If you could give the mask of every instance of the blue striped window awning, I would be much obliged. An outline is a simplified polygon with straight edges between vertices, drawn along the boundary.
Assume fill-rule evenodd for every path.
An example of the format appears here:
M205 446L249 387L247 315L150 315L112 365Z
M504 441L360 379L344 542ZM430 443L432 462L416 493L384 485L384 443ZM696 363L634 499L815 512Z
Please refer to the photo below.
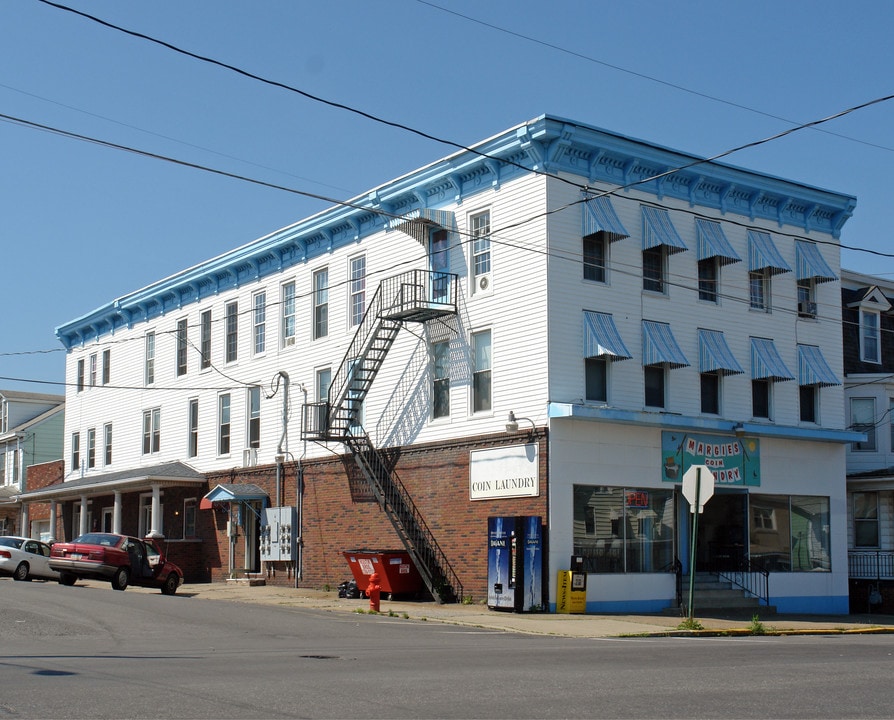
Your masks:
M804 345L798 344L799 364L799 386L836 386L841 384L831 367L827 363L818 346Z
M796 240L795 244L797 280L812 279L818 283L827 282L836 280L837 276L821 255L816 244L812 242Z
M609 196L605 195L594 197L585 196L586 200L584 204L582 215L582 236L586 237L601 232L605 233L610 243L630 236L620 221L614 209Z
M689 363L676 341L668 323L643 320L643 366L665 365L671 368L688 367Z
M749 271L756 271L768 270L770 275L774 275L786 272L791 272L791 269L782 257L768 233L760 231L748 230L749 250Z
M450 231L456 227L454 212L446 210L437 210L420 208L390 220L390 229L400 231L408 235L424 245L429 239L432 228L440 228Z
M721 265L742 261L730 244L719 222L711 221L701 218L696 218L698 261L717 257Z
M722 331L698 329L699 338L700 372L717 372L722 375L742 374L744 371L733 355L726 341Z
M643 239L643 249L647 250L662 245L668 247L668 254L689 250L671 222L667 209L648 206L642 206L644 226Z
M752 380L768 380L776 382L786 381L794 379L781 357L772 339L752 337L751 342L751 350Z
M591 358L604 357L612 361L629 359L633 357L625 345L610 314L590 311L584 311L583 315L584 329L584 358Z

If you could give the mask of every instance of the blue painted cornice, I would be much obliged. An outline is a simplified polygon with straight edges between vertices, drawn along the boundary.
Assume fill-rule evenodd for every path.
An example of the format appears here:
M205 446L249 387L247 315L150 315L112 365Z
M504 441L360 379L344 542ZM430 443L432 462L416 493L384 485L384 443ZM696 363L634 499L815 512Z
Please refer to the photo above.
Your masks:
M637 183L636 190L655 195L657 200L671 198L753 220L768 220L807 232L817 231L837 237L856 204L854 197L715 162L699 163L701 158L579 123L550 116L542 116L489 138L468 150L462 150L329 209L124 296L56 328L56 335L66 348L92 341L121 327L159 317L220 292L262 279L296 265L313 262L338 248L359 241L388 227L390 219L421 208L439 209L466 201L476 194L497 190L509 180L530 172L568 173L583 178L582 185L600 183L600 189ZM688 168L656 180L647 179L671 168Z

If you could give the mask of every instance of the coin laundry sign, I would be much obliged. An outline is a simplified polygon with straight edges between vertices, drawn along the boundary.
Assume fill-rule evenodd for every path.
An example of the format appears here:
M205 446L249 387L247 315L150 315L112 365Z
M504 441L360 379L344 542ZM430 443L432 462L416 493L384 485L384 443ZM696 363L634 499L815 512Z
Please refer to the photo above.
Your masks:
M538 447L536 443L527 444L483 450L470 451L470 500L481 500L516 497L539 497L539 474Z
M701 465L708 467L714 475L717 485L760 486L759 441L754 438L740 438L732 436L718 436L671 432L665 431L662 435L662 479L666 482L680 482L686 470L692 466Z

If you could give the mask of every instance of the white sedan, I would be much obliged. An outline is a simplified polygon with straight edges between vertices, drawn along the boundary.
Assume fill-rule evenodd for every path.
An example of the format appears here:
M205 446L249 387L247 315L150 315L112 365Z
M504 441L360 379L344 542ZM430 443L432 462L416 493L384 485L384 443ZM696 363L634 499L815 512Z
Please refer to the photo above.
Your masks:
M46 543L28 538L12 536L0 536L0 575L10 576L19 581L23 581L38 578L58 580L59 573L51 569L48 564L50 553L50 546Z

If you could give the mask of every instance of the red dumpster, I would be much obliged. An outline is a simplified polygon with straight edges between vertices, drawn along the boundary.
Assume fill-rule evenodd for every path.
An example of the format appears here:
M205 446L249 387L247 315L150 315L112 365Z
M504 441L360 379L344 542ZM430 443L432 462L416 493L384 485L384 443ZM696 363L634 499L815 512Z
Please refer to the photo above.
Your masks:
M388 601L399 595L416 597L422 591L422 580L408 553L403 550L375 550L361 549L357 550L344 551L343 554L349 565L358 588L365 591L369 583L369 576L374 572L378 573L382 593Z

